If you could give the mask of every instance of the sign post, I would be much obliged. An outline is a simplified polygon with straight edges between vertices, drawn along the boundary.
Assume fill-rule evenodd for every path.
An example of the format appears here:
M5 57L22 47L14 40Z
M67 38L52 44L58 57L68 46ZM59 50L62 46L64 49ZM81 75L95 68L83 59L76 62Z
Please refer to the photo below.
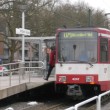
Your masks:
M24 53L24 44L25 44L25 40L24 40L25 35L27 35L30 36L30 30L27 29L24 29L24 22L22 22L22 28L16 28L16 34L21 34L22 35L22 62L24 62L25 59L24 59L25 56L23 55L26 54ZM22 21L24 21L23 19ZM23 15L24 16L24 15ZM23 18L24 18L24 17Z
M25 35L30 35L30 30L25 29L25 17L26 5L21 5L22 17L22 28L16 28L16 34L21 34L22 36L22 65L20 66L24 67L25 55L25 48L24 50L25 44L25 38L24 40ZM24 75L23 74L25 73L23 68L22 67L20 71L22 71L19 73L22 73L22 78ZM20 79L20 76L19 77Z
M16 34L21 34L22 36L22 62L24 62L25 58L24 60L25 55L24 57L25 52L24 54L24 48L25 40L24 39L25 35L31 36L30 35L30 30L26 29L24 29L24 23L22 23L22 28L16 28ZM23 21L24 21L24 20L23 19Z
M25 52L24 48L25 44L24 46L25 43L24 38L25 37L23 33L22 36L22 62L26 61L25 60L24 55L25 57L24 53L25 55L24 50ZM25 26L25 11L26 10L22 11L22 27L24 30Z
M22 28L16 28L16 34L19 34L26 35L30 36L30 30Z

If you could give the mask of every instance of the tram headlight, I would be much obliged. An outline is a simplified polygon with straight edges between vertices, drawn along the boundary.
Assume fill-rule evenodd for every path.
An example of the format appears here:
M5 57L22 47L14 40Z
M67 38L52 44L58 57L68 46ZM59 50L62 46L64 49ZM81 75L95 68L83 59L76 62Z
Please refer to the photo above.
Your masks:
M94 77L92 76L86 76L86 82L93 83L94 81Z
M65 83L66 81L66 76L59 76L59 77L58 81L61 82Z

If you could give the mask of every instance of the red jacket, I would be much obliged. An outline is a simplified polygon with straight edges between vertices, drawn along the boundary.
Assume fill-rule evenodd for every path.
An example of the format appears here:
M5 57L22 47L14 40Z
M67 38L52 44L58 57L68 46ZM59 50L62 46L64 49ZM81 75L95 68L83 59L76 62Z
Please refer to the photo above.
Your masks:
M49 63L51 66L55 66L55 50L54 50L50 52L49 57Z

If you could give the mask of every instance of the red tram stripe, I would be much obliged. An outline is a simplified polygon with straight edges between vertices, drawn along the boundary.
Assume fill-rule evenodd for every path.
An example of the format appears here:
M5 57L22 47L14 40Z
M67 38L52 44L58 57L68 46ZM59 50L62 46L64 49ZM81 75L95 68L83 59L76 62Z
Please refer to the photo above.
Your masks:
M101 91L105 91L110 90L110 81L99 81L98 79L98 75L96 74L84 74L82 75L78 74L80 75L73 74L75 75L61 74L57 74L56 77L56 84L66 84L64 85L73 84L96 84L100 85L100 87ZM89 83L91 82L86 82L86 77L88 76L93 76L94 78L93 82L94 81L95 82ZM60 83L59 78L63 76L66 76L66 82L61 82Z

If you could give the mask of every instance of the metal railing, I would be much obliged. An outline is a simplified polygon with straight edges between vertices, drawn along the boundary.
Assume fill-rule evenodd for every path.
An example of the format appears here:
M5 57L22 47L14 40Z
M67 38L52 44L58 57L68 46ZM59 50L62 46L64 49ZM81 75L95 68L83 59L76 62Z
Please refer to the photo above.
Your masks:
M110 89L109 91L103 93L98 96L97 106L97 110L101 110L101 98L106 95L110 93Z
M101 110L101 98L106 95L110 93L110 89L109 91L103 93L97 96L95 96L87 100L83 101L79 103L74 106L70 107L64 110L78 110L78 108L94 100L96 100L96 110Z
M43 74L43 69L44 63L41 61L29 61L21 62L22 61L18 62L5 64L0 65L0 76L1 74L0 79L0 88L8 86L11 86L16 83L19 84L21 84L23 82L30 82L31 78L36 78L32 76L34 75L32 74L36 74L37 77L37 75L42 76ZM5 76L6 75L8 76Z
M95 96L89 99L79 103L72 107L65 109L66 110L78 110L78 108L92 101L97 99L98 97L99 96Z

